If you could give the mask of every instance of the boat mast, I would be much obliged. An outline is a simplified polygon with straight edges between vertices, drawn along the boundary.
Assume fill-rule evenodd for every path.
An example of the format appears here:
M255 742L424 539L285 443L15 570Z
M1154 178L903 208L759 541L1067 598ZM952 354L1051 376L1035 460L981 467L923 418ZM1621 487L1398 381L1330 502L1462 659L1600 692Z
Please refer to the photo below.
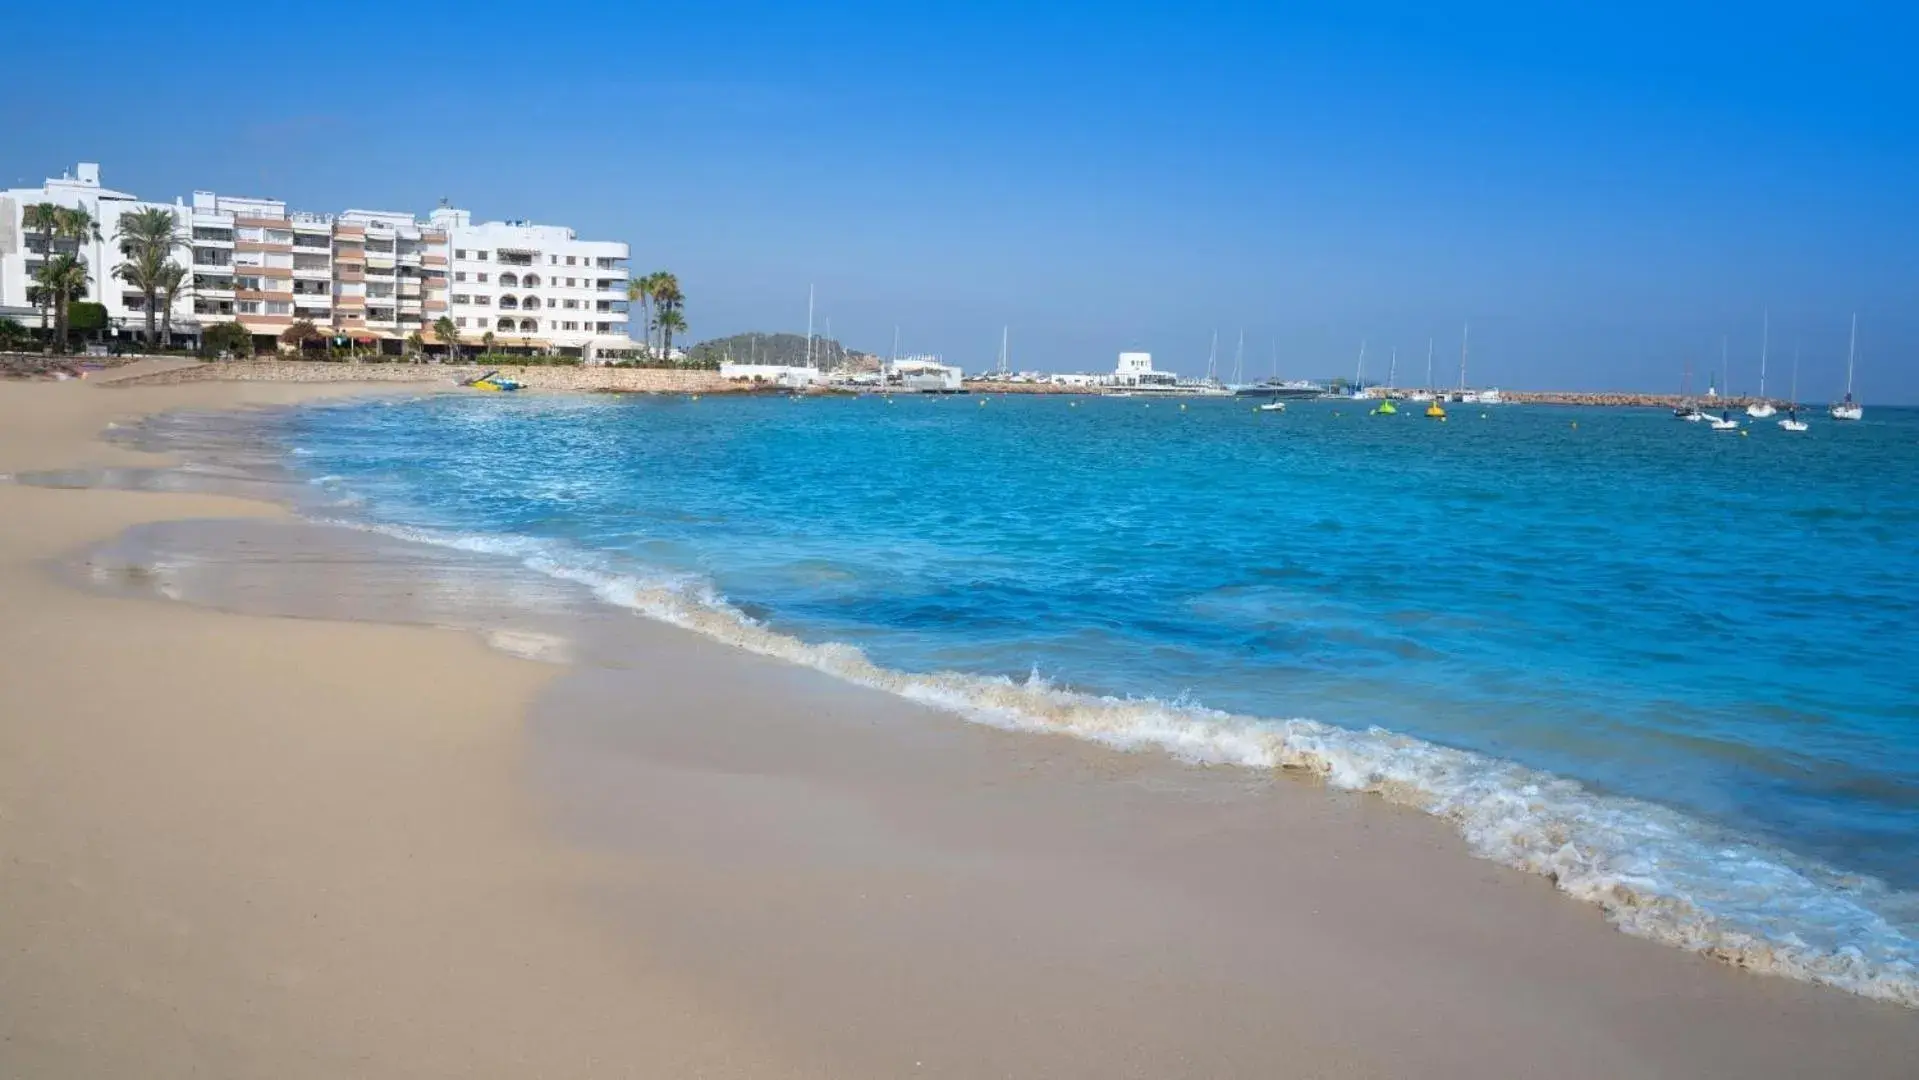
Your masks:
M1762 347L1761 370L1759 389L1759 395L1762 400L1767 396L1765 386L1766 382L1767 360L1769 348L1769 310L1763 315L1762 330Z
M1433 362L1434 340L1432 336L1429 336L1429 344L1427 362L1427 376L1426 380L1428 393L1434 389L1433 380Z
M1354 389L1356 391L1363 389L1363 366L1366 349L1366 340L1362 339L1356 370Z
M1212 342L1209 352L1209 359L1206 378L1207 383L1216 383L1217 335L1216 328L1212 334Z
M1001 375L1007 375L1009 362L1008 349L1009 327L1003 325L1002 340L998 370Z
M1722 335L1722 365L1721 374L1725 375L1727 379L1726 396L1729 398L1733 396L1730 379L1728 352L1728 339L1726 335Z
M808 309L805 366L809 368L813 366L813 328L815 292L813 285L809 285L809 298Z
M1397 351L1395 346L1392 350L1389 366L1389 373L1387 384L1388 390L1396 386L1396 359Z
M899 327L897 323L894 328L892 351L891 356L892 361L896 366L898 358L899 332Z
M1459 371L1459 389L1463 392L1466 387L1466 376L1469 335L1469 322L1462 323L1462 340Z
M1851 334L1849 340L1848 362L1846 392L1846 400L1851 401L1853 391L1854 362L1856 347L1857 312L1852 315L1851 326Z
M1232 384L1237 385L1243 382L1243 360L1244 332L1242 327L1239 333L1232 379Z

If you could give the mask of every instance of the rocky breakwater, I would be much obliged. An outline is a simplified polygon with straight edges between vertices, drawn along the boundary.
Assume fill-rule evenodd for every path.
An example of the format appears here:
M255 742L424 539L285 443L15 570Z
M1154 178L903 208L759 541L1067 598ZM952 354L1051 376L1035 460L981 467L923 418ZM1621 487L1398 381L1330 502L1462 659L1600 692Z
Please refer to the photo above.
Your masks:
M1731 397L1710 397L1622 392L1594 392L1506 391L1501 394L1505 402L1521 404L1661 408L1676 408L1685 405L1695 405L1708 413L1723 410L1744 410L1748 405L1767 400L1783 408L1785 403L1772 399L1745 396Z

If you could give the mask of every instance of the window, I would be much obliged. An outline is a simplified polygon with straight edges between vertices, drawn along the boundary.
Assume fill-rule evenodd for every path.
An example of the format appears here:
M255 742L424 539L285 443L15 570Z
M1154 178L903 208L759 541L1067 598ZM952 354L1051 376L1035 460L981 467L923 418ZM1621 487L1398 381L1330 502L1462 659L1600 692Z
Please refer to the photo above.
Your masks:
M575 256L569 255L566 259L566 265L572 266L576 264Z
M567 299L563 301L563 307L567 309L578 309L579 305L579 301L572 299Z
M570 331L576 331L578 328L578 323L574 321L568 321L563 324L564 329Z
M491 306L491 298L485 295L475 295L473 298L473 304L476 306Z
M462 328L466 327L468 322L466 317L459 317L455 319L455 325Z
M463 282L467 280L467 275L465 271L457 271L454 276L455 281Z
M488 257L488 253L484 250L474 251L474 259L477 261L486 261Z
M456 304L468 304L470 301L468 294L453 294L452 298L452 302Z
M489 275L485 272L478 272L476 275L476 279L478 283L487 283L489 279Z
M455 258L464 259L467 257L467 251L464 249L459 249L455 251Z
M549 255L549 265L558 265L558 255Z

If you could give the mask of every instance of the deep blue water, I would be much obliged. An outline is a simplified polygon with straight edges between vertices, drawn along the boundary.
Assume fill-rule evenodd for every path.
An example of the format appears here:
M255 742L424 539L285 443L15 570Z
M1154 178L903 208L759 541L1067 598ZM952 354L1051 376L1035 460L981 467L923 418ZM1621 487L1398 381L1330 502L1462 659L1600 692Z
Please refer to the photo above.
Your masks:
M276 429L306 472L353 493L368 519L455 534L530 538L626 573L695 575L745 614L808 642L849 642L889 669L1028 676L1097 694L1183 702L1256 718L1308 717L1347 729L1379 728L1551 772L1605 793L1647 800L1738 835L1909 890L1919 879L1919 411L1876 409L1851 426L1815 417L1806 435L1754 421L1747 434L1719 433L1652 411L1456 406L1449 422L1369 415L1354 403L1300 403L1283 415L1257 414L1246 401L1034 398L689 399L444 395L293 411Z

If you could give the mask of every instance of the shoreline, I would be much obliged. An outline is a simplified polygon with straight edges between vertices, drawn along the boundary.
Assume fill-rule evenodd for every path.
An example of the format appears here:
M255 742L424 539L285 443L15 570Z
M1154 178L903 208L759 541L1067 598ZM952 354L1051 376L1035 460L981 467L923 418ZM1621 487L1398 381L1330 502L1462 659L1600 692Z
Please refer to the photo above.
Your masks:
M663 969L678 1001L698 1001L733 1039L827 1074L897 1075L917 1060L951 1076L999 1072L1108 1075L1120 1068L1267 1075L1279 1059L1306 1073L1341 1069L1365 1076L1676 1071L1893 1075L1919 1046L1909 1011L1801 984L1754 978L1699 957L1623 936L1537 879L1472 859L1443 823L1369 797L1343 795L1297 777L1233 775L1062 739L985 729L909 702L634 618L627 667L559 669L489 654L469 635L361 622L316 623L61 591L43 581L30 611L58 613L102 605L137 610L142 621L224 627L236 646L296 623L346 649L416 639L454 644L411 661L415 708L433 706L443 685L524 703L504 710L471 704L520 766L478 785L487 802L519 808L473 838L474 850L518 849L527 862L589 860L599 872L564 883L584 904L512 911L536 937L578 935L621 964ZM53 558L144 520L260 513L258 505L196 496L2 487L0 508L36 517L36 528L2 533L10 588L23 550ZM65 417L67 446L0 444L0 470L153 463L71 426L157 405L287 404L317 391L263 384L207 384L106 396L81 385L0 391L0 414L14 422L20 400L89 394L106 399ZM324 820L302 821L301 839L337 851L333 872L350 870L359 853ZM375 556L310 586L347 594L385 572ZM267 598L297 605L292 562L263 577ZM441 930L445 946L473 947L479 921ZM7 685L71 668L40 652L50 673L4 667ZM114 508L70 527L48 526L84 503ZM169 676L144 694L161 702L190 688ZM374 919L356 926L355 943L398 929ZM524 699L492 680L530 678ZM325 694L339 681L306 677L307 692ZM570 988L579 973L559 965L552 975ZM482 1014L470 1001L446 1024ZM8 946L22 927L1 915ZM31 738L9 726L8 746ZM376 727L366 748L394 734Z

